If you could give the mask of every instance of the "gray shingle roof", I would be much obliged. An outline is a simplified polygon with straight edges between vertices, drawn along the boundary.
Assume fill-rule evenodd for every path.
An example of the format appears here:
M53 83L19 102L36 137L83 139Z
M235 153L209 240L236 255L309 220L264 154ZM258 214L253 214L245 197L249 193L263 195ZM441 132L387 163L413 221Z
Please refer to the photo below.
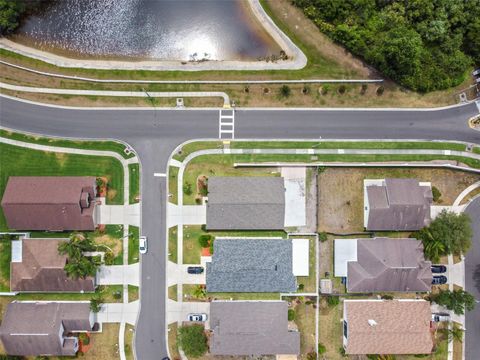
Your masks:
M214 252L211 263L207 263L206 270L206 284L208 292L288 292L297 291L296 279L292 271L292 241L281 239L217 239L214 243Z
M420 186L418 180L414 179L385 179L385 186L371 185L366 188L369 206L369 212L367 230L387 231L394 230L398 231L415 230L419 230L430 223L430 206L432 202L432 193L430 188L425 186Z
M300 354L300 333L288 331L288 306L286 302L280 301L255 302L233 301L220 302L213 301L210 308L210 323L213 334L210 343L210 350L213 355L253 355Z
M285 220L285 194L284 179L279 177L210 177L208 183L207 224L207 229L220 230L268 230L283 229Z
M7 353L11 355L25 356L36 355L75 355L74 349L63 341L59 336L59 333L62 337L61 328L63 324L64 333L83 331L91 331L89 303L33 302L16 302L9 303L0 327L0 337Z
M411 292L427 292L431 290L432 273L431 270L431 262L424 259L423 246L421 242L415 239L400 239L377 238L373 239L357 239L357 262L348 262L347 288L348 292L373 292L388 291Z

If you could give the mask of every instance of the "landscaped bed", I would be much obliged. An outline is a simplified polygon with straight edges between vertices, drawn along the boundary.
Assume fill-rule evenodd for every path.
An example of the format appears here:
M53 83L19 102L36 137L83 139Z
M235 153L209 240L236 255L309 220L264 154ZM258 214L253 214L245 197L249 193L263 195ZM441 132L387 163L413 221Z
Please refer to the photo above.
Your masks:
M0 156L2 160L2 167L0 175L0 194L3 194L9 176L89 176L106 177L108 180L108 191L106 200L108 204L123 204L123 193L124 189L123 168L119 161L111 157L93 156L48 152L29 149L11 145L0 143ZM0 230L7 230L6 222L2 211L0 211Z

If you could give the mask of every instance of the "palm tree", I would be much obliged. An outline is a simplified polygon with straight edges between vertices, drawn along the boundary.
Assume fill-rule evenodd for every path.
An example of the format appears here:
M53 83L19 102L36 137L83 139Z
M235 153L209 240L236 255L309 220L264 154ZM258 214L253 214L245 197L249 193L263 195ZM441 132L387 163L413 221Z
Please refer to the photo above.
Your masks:
M59 244L58 250L60 254L67 255L68 259L64 269L68 276L75 279L81 278L85 278L88 276L95 276L98 268L101 264L99 257L89 257L83 256L84 252L95 251L97 247L91 238L86 237L82 234L78 233L73 233L70 237L70 241L63 242Z
M434 261L438 261L441 255L445 254L445 247L443 243L437 239L433 237L433 236L427 227L421 230L421 236L422 242L424 246L424 252L426 257Z
M203 285L198 285L200 286L195 287L193 294L194 297L197 298L205 298L206 296L206 290Z
M448 341L450 342L454 341L463 342L463 335L464 331L462 328L455 324L450 328L445 328L441 330L440 331L448 337Z

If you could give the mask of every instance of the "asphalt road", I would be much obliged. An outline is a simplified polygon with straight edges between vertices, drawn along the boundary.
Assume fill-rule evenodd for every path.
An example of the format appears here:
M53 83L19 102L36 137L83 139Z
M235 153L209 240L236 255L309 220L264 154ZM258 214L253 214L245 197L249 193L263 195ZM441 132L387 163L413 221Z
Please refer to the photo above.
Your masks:
M466 286L466 291L474 295L478 303L474 310L466 314L465 351L465 358L466 360L479 358L477 357L480 352L480 299L480 197L475 200L467 207L466 212L471 216L474 236L471 250L467 253L465 261Z
M141 309L136 332L136 357L141 360L160 359L167 355L165 320L166 248L166 178L154 177L153 173L165 173L169 156L177 145L189 139L218 138L218 110L76 110L35 105L0 97L0 125L12 129L40 134L67 137L120 139L129 143L136 151L142 163L142 234L149 238L149 252L141 258ZM474 103L465 106L433 111L371 111L346 110L330 111L303 110L299 111L283 110L237 110L235 120L235 138L254 139L329 139L397 139L458 140L480 143L480 133L468 128L466 120L479 111Z

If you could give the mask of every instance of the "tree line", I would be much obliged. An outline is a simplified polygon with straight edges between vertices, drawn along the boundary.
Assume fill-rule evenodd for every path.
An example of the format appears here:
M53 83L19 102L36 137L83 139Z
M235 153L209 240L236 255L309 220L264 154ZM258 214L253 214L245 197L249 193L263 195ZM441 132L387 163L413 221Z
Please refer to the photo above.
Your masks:
M390 78L410 89L421 92L445 89L460 84L465 78L468 69L475 63L480 63L480 0L292 0L293 4L301 8L320 30Z
M55 0L0 0L0 35L7 35L13 32L17 29L20 24L21 18L26 15L32 12L38 11L39 8Z

